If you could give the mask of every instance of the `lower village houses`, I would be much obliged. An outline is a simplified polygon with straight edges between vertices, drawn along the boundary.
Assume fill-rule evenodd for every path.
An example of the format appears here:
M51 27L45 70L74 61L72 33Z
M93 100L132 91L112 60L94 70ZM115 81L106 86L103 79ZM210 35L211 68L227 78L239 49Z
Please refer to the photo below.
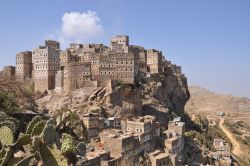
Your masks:
M173 64L164 58L162 52L154 49L146 49L140 46L130 45L128 36L124 35L117 35L111 39L109 47L102 44L77 44L73 43L64 51L60 50L60 43L55 41L46 40L43 46L39 46L31 51L25 51L16 54L16 67L12 66L6 66L0 74L20 82L27 83L34 86L34 91L42 93L51 90L67 94L79 88L87 88L112 87L118 84L132 84L143 83L152 81L156 82L167 76L175 76L177 77L182 75L181 67ZM98 113L90 112L80 116L85 128L86 136L88 141L86 153L86 158L81 165L88 166L137 166L142 165L163 166L167 166L171 165L176 166L182 165L185 160L184 152L185 138L185 123L181 121L181 117L175 118L164 125L159 122L154 115L141 115L129 117L103 117ZM212 154L215 160L222 160L230 166L231 163L228 144L225 144L223 140L218 139L214 141L214 147L217 151Z

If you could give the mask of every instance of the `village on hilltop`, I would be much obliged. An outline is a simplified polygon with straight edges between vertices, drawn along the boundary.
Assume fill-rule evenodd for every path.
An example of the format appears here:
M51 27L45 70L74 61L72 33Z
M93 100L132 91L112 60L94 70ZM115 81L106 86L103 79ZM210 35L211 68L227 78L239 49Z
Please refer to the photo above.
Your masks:
M182 109L189 97L186 79L179 66L173 64L165 58L161 51L155 50L129 44L129 36L123 35L117 35L111 39L109 47L102 44L79 44L73 43L65 50L60 50L60 43L56 41L46 40L43 46L39 46L31 51L25 51L16 54L16 66L5 66L1 75L12 79L22 83L32 84L35 92L43 93L47 91L53 91L68 94L81 88L96 88L94 96L88 98L88 102L92 105L94 100L100 101L104 97L107 90L99 87L116 87L119 85L132 85L148 83L152 83L152 87L147 88L155 99L153 102L172 102L171 106ZM79 115L82 122L86 133L86 151L78 153L78 165L93 166L123 166L127 165L162 166L172 165L174 166L183 165L187 159L185 147L187 143L185 135L186 125L179 116L167 120L163 119L164 124L160 122L162 117L170 114L165 107L157 113L147 114L148 113L141 114L142 110L142 98L137 98L140 110L138 114L135 113L131 116L104 116L96 112L90 112ZM224 148L223 140L215 140L214 146L217 148L213 158L218 161L222 160L225 163L231 165L231 161L228 148ZM169 89L177 89L175 93L161 95L156 93L163 93L171 90ZM166 77L175 77L172 80L161 83ZM197 149L197 145L189 144L193 149ZM120 105L124 104L123 99L119 99ZM173 103L182 103L178 106ZM126 115L126 109L122 110ZM166 84L164 88L162 84Z
M60 43L55 41L46 40L43 46L40 46L32 51L25 51L16 54L16 67L12 66L8 66L4 67L3 73L9 76L15 77L17 81L23 81L34 82L35 87L35 91L39 91L42 92L46 90L58 89L62 89L67 92L83 87L94 86L105 86L108 82L113 81L124 83L132 84L151 78L149 77L156 79L162 75L169 74L181 74L181 67L171 64L171 62L166 60L161 51L153 49L146 49L140 46L129 45L129 36L123 35L117 35L111 39L110 47L100 44L77 44L73 43L64 51L60 51Z

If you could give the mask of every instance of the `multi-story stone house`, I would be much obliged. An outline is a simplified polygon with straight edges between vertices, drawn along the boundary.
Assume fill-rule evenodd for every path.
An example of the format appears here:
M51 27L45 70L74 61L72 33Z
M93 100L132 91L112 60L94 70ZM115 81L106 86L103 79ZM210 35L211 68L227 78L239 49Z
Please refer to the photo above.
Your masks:
M114 37L111 40L111 50L118 52L122 52L127 53L129 49L129 36L125 35L118 35Z
M162 74L162 65L163 59L162 52L158 51L154 49L150 49L148 50L147 51L147 63L149 70L150 74Z
M78 55L73 55L71 51L68 49L64 50L66 51L61 51L60 54L60 66L66 66L71 63L76 62L80 61L77 59L79 59Z
M86 44L84 45L83 46L83 52L92 53L99 53L107 51L109 48L106 46L102 44Z
M45 41L45 45L34 49L32 53L33 72L33 76L35 87L35 91L39 91L42 92L46 90L50 90L55 88L55 77L56 73L60 68L60 61L59 57L60 51L60 45L57 41Z
M183 74L182 73L181 66L173 65L171 65L172 71L172 73L176 76Z
M128 83L133 84L135 81L135 71L134 58L134 54L130 53L118 53L120 54L115 54L115 73L114 78L119 82L124 83Z
M163 134L164 139L165 153L169 154L171 161L174 166L177 165L178 165L182 162L183 158L184 140L184 135L183 137L185 130L185 123L180 121L180 118L177 118L172 121L169 122L168 126L168 130L166 130Z
M146 115L147 116L132 118L133 119L123 120L121 124L121 128L124 134L125 133L131 134L135 137L138 138L140 145L137 149L138 150L135 154L139 153L138 154L143 151L145 152L149 152L154 150L156 138L156 137L160 136L157 134L160 133L156 130L160 130L159 126L157 125L156 124L156 120L154 116Z
M152 166L165 166L172 165L170 160L169 159L169 155L166 153L164 153L158 150L157 150L153 152L148 155L150 159L151 163Z
M83 119L83 123L87 130L87 134L89 139L93 138L98 136L98 134L104 127L104 123L102 118L100 118L99 114L91 113L89 113L84 115L83 114L82 121Z
M105 118L104 124L106 128L121 128L121 118L119 117L110 117L106 119Z
M23 81L27 79L31 79L32 77L32 52L28 51L24 51L26 52L21 52L16 54L16 67L15 71L16 79L19 81Z
M102 81L111 80L115 80L115 58L114 54L110 54L104 53L100 55L99 72L99 80Z
M120 158L121 160L121 165L134 165L135 150L136 148L137 142L132 135L124 134L119 130L115 129L108 129L110 130L105 130L99 133L100 141L98 144L98 147L101 148L105 149L110 152L110 156L114 158Z
M69 64L64 67L63 82L64 90L67 92L80 88L84 86L86 81L90 81L91 79L91 64L88 62L74 62Z

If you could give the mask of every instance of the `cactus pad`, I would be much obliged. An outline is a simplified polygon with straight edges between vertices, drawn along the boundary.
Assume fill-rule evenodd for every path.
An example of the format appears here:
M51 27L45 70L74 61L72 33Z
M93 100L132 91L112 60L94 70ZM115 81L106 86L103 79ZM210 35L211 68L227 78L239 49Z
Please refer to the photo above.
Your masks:
M49 125L56 126L57 124L56 120L54 118L50 118L47 122L46 126L47 125Z
M56 134L56 132L54 126L50 125L46 125L46 126L43 131L42 136L42 138L44 142L45 143L49 145L55 142Z
M31 155L17 163L17 165L15 166L29 166L30 165L30 161L36 156L33 154Z
M36 116L36 118L35 116L29 124L26 131L27 134L31 134L33 130L33 129L37 123L41 121L41 118L38 116Z
M34 127L32 131L32 136L37 136L41 135L42 131L43 131L46 124L46 122L45 121L41 121L37 123Z
M24 146L28 144L31 144L32 140L30 135L28 134L26 134L20 133L19 137L16 143L16 145L20 146Z
M41 143L41 138L37 136L34 136L32 139L31 152L33 153L37 151Z
M72 136L68 134L63 134L62 138L62 142L61 151L63 155L72 154L70 153L75 153L76 149L75 146L75 142Z
M12 157L13 156L13 152L12 148L6 148L6 152L4 158L0 159L1 160L0 163L1 166L5 166L9 161Z
M42 160L45 164L45 165L58 166L68 166L67 160L63 157L58 149L57 149L55 145L50 148L45 145L46 144L41 144L39 148L39 152Z
M13 143L14 139L13 134L10 128L6 126L2 126L0 129L0 141L2 145L11 145Z

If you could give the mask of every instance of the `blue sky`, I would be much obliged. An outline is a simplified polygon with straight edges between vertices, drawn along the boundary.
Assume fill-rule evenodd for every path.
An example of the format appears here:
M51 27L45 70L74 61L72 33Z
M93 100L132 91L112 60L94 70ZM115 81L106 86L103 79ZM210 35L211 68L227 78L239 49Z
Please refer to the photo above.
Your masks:
M119 34L129 34L131 43L144 46L146 48L155 48L163 51L166 57L174 63L181 65L190 85L199 85L213 91L224 93L230 93L239 96L245 96L250 98L250 0L70 0L45 0L41 1L27 0L22 1L18 0L3 0L0 6L0 18L1 22L0 27L0 67L10 64L15 65L15 54L20 51L31 50L44 42L44 40L49 38L61 40L66 43L73 40L81 41L84 43L91 42L95 42L108 44L110 37ZM79 26L72 30L72 23L67 16L71 16L72 12L81 16L84 31L79 30ZM84 27L86 22L85 18L92 18L91 26ZM68 19L63 21L63 16ZM75 37L81 33L81 37Z

